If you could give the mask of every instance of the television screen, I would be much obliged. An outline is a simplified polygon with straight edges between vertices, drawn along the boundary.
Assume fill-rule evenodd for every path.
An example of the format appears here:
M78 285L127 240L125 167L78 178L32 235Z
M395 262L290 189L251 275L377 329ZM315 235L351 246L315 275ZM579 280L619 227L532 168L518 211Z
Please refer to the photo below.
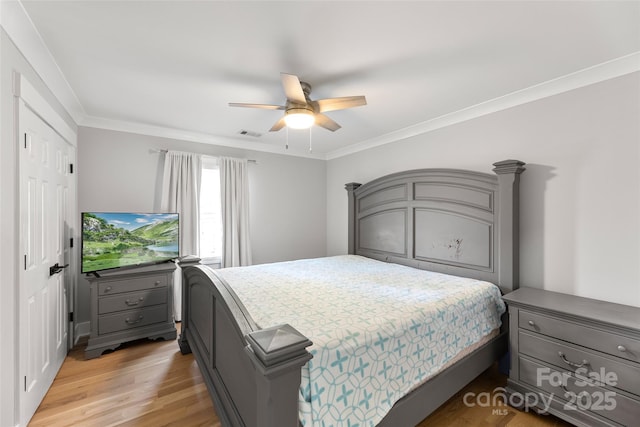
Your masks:
M102 212L83 212L82 217L82 273L88 273L96 271L122 267L163 262L179 257L179 218L177 213L124 213Z

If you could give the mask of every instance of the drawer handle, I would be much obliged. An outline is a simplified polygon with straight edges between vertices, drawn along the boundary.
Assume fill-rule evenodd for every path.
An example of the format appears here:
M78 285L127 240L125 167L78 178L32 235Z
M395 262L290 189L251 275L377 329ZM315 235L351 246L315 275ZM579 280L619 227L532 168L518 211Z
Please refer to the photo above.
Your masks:
M565 393L572 393L567 389L568 379L572 376L565 376L563 373L562 378L562 382L560 386ZM595 387L599 385L599 384L594 383L589 379L585 377L579 376L576 375L579 380L593 387Z
M533 327L534 327L536 326L534 321L530 320L529 319L528 324Z
M617 347L617 351L618 350L622 352L626 352L627 351L626 347L625 347L622 345L618 345Z
M154 285L156 286L160 285L161 282L159 281L155 281Z
M570 377L571 377L570 374L566 373L561 373L561 382L560 386L565 393L570 393L570 392L567 387Z
M109 292L113 289L112 288L111 286L107 286L104 291L106 292L104 293Z
M133 321L128 318L125 319L125 322L128 324L135 324L141 322L143 318L143 315L139 315L139 317L135 320L133 320Z
M125 302L126 305L129 306L136 306L145 299L142 297L141 296L138 300L132 301L128 299Z
M588 360L583 360L582 363L573 362L567 359L566 358L564 353L560 351L559 350L558 354L565 363L570 366L578 368L582 367L589 364Z

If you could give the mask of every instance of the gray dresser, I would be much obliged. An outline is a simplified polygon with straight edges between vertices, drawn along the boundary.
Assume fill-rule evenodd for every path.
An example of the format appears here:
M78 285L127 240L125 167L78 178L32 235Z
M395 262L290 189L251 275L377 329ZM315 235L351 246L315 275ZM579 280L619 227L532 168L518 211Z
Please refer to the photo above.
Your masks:
M509 308L510 348L510 370L507 389L508 403L518 408L551 413L577 426L634 426L640 424L640 308L530 288L522 288L503 296Z
M176 268L175 263L165 263L144 267L100 272L98 277L91 275L86 278L90 283L91 320L91 330L85 354L86 359L98 357L106 350L116 348L124 342L142 338L171 340L176 339L176 331L173 315L173 274Z

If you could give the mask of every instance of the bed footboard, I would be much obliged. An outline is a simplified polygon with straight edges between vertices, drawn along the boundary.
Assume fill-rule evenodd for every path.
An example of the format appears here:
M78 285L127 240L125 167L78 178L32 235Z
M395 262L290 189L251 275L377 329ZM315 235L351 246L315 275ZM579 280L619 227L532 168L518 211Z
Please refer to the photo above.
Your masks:
M179 263L182 269L183 309L182 330L178 341L182 354L193 352L215 406L222 425L228 426L293 427L298 426L298 397L301 375L301 368L312 356L305 348L313 343L288 324L260 330L235 294L216 276L214 271L191 260Z

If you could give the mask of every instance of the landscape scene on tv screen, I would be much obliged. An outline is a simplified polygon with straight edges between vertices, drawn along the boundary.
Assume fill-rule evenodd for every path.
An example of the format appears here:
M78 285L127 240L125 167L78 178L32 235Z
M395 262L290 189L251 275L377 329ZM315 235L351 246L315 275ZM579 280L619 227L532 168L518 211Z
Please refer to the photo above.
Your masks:
M121 267L161 262L175 258L179 256L179 221L177 213L161 214L137 213L86 213L82 213L82 272L84 273Z

